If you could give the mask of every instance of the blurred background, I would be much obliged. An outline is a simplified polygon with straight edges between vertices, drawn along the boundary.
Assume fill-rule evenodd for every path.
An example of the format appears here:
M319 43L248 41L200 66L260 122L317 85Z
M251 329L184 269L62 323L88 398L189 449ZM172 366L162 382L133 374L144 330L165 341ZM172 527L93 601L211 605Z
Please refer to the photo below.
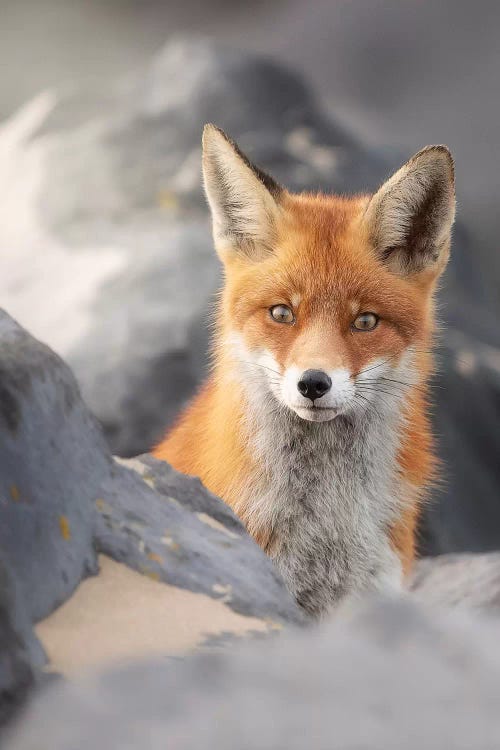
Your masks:
M500 404L500 334L498 330L500 263L496 235L500 139L498 82L500 69L500 5L493 1L425 0L277 0L273 2L117 0L0 0L0 305L65 358L74 370L86 399L103 426L114 453L132 455L148 450L196 387L206 366L207 322L220 271L211 249L208 216L200 189L199 142L203 123L212 120L227 130L256 161L292 189L373 190L398 165L427 143L447 143L456 158L459 211L452 262L441 294L441 316L446 326L441 336L434 416L444 471L422 526L422 551L431 553L500 547L500 472L497 447Z
M239 2L230 0L1 0L0 51L0 114L4 116L44 87L98 86L144 64L173 34L185 32L207 35L223 44L273 55L302 72L321 95L349 125L368 142L407 152L429 143L447 143L456 155L461 216L474 234L478 253L488 253L490 263L500 270L500 253L495 252L500 130L499 72L500 68L500 5L494 0L419 0L284 0Z

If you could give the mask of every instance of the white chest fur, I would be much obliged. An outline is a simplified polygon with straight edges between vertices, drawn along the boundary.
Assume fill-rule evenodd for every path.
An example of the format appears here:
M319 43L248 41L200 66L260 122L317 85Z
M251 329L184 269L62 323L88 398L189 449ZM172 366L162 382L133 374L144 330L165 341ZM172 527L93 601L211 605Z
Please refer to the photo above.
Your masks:
M396 458L399 436L399 410L395 405L351 419L343 416L326 423L306 422L266 399L260 401L248 423L250 441L258 460L258 470L244 490L242 498L248 527L273 529L268 551L300 605L313 616L321 615L347 595L352 595L371 588L394 587L401 580L401 565L389 542L389 528L397 518L404 502L404 487L398 476Z

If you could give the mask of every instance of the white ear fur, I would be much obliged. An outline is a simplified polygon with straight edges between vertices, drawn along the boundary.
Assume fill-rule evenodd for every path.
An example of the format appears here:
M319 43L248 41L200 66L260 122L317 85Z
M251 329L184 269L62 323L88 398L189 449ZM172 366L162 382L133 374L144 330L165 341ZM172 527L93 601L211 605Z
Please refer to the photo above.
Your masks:
M451 229L455 214L455 196L453 160L449 151L445 146L428 146L416 154L383 185L371 199L365 213L364 220L368 225L372 242L379 257L395 272L401 274L416 273L447 259Z
M231 249L237 252L242 252L250 257L258 258L271 251L274 237L275 220L278 212L278 202L281 188L274 180L249 162L247 158L231 140L219 129L212 125L206 125L203 134L203 174L205 191L212 215L214 240L217 250L224 254L224 250Z

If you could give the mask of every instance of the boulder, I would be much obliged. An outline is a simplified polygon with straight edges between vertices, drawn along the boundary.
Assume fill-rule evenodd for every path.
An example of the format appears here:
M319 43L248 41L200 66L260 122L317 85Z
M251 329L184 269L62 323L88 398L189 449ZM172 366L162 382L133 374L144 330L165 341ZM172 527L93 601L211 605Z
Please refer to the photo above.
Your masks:
M0 527L0 550L15 576L20 598L28 604L31 622L40 620L65 601L85 575L97 573L96 553L100 552L170 584L220 598L223 589L226 601L236 612L284 621L300 617L271 561L249 537L240 521L224 503L206 490L198 479L181 475L166 464L146 455L129 463L112 459L98 423L87 409L71 371L55 353L29 335L5 313L0 313L0 346L2 350L0 430L0 491L4 521Z
M138 597L149 579L169 585L169 591L180 589L207 597L207 618L197 630L215 634L210 622L209 599L220 603L232 618L230 630L279 629L287 622L302 622L301 614L270 560L245 532L244 527L224 503L204 489L198 479L180 475L165 464L145 455L129 464L112 459L100 427L85 405L69 367L45 345L38 342L5 313L0 311L0 346L3 355L0 370L0 504L3 513L0 528L0 627L4 636L0 640L0 692L11 691L15 700L29 682L31 671L38 673L44 661L43 652L31 629L31 624L42 620L70 599L88 575L102 576L97 559L116 561L140 574L133 580ZM111 592L119 599L120 589Z
M33 635L26 612L18 596L14 592L14 583L4 562L0 560L0 728L13 717L18 709L22 706L35 682L35 663L39 668L43 660L43 651Z
M273 564L246 532L242 523L224 503L205 489L197 478L181 475L165 463L146 455L128 462L117 462L109 475L103 478L100 497L96 502L97 513L95 542L100 552L160 581L222 600L237 613L269 620L278 624L302 621L302 617Z
M451 327L441 334L442 342L437 355L438 373L435 379L433 415L438 455L442 462L439 481L425 509L421 534L421 554L431 555L458 552L473 552L492 551L500 548L500 464L498 460L496 437L498 431L500 384L500 349L459 329ZM486 339L493 340L492 334Z
M35 340L5 313L0 311L0 349L2 353L0 368L0 500L3 521L0 525L0 553L14 574L19 597L25 604L31 621L39 620L65 600L84 576L96 571L96 556L93 542L94 528L94 500L98 496L102 476L110 472L112 464L101 430L83 403L71 371L47 346Z
M302 749L305 745L312 750L351 748L375 750L441 750L447 746L456 750L489 750L498 744L500 721L497 704L500 687L500 659L497 646L499 629L486 621L427 613L408 602L395 600L365 604L360 610L302 633L288 633L277 640L247 646L218 654L204 654L178 661L140 663L79 682L60 685L46 692L30 707L7 746L7 750L37 750L42 746L57 750L86 750L90 747L159 749L171 745L181 750L201 748L224 750Z
M500 612L500 553L491 553L487 554L452 554L419 560L408 582L408 586L413 598L431 608L455 608L485 612L498 616Z

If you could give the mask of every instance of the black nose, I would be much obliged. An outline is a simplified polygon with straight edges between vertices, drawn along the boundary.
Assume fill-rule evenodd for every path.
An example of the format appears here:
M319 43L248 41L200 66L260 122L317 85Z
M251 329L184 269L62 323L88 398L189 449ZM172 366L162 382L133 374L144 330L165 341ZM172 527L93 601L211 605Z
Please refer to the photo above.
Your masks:
M314 401L316 399L321 397L331 389L332 382L329 376L323 371L319 370L309 369L304 372L297 384L297 388L302 395Z

